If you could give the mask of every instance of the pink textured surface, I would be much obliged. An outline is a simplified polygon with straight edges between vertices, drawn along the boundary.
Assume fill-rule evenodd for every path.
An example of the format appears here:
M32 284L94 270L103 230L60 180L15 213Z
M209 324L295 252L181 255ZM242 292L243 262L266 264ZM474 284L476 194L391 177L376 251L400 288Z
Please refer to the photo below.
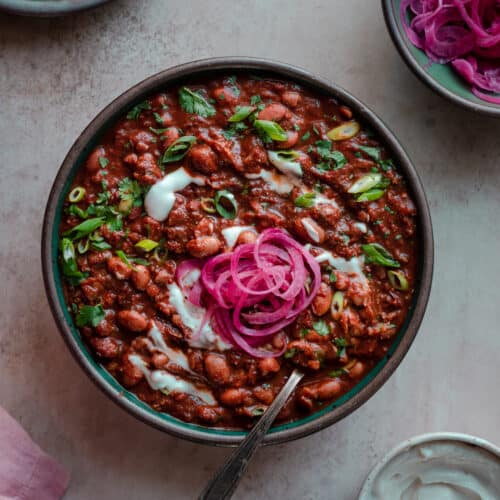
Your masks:
M63 467L36 445L22 427L4 410L0 406L0 498L12 498L18 500L55 500L61 498L69 483L69 476Z

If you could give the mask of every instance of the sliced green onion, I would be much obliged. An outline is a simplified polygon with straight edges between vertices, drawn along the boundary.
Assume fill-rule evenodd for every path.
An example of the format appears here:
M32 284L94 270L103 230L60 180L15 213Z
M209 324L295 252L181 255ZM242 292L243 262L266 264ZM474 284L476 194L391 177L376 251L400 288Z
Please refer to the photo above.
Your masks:
M91 241L90 245L92 249L99 251L102 251L111 249L112 247L110 244L103 240L101 241Z
M68 198L69 202L74 203L76 203L80 201L85 197L86 191L82 186L78 186L73 189L69 194Z
M166 248L162 247L158 246L160 247L155 248L152 254L152 256L157 262L161 264L165 262L167 260L168 256L168 251Z
M212 198L205 197L201 199L201 208L206 212L211 214L216 213L216 209L215 202L213 198Z
M158 247L159 243L153 240L149 239L144 239L135 244L135 248L139 248L147 252L149 252L153 250L157 247Z
M359 179L349 188L348 192L352 194L363 193L373 188L379 184L382 180L382 174L378 173L371 173L364 176Z
M234 194L227 190L221 190L216 192L215 197L215 207L218 213L223 217L229 219L233 219L236 217L238 210L238 206ZM225 204L226 205L230 205L230 209L226 208Z
M300 156L300 152L292 150L286 151L268 151L268 155L270 163L282 172L287 175L291 173L299 177L303 174L301 165L299 161L297 161Z
M89 240L87 239L83 240L83 239L79 241L77 245L77 249L80 254L84 254L88 251L89 247Z
M102 241L105 239L97 232L99 231L96 231L92 233L88 237L90 241L97 242Z
M238 107L237 106L236 111L228 120L228 121L233 123L240 122L246 119L256 108L252 106L241 106L243 107Z
M254 125L259 135L264 142L278 141L282 142L288 140L288 135L279 124L273 121L265 120L255 120Z
M95 218L89 219L72 228L64 233L64 236L66 236L72 240L76 240L88 235L93 232L97 229L104 223L105 219L104 217L99 217Z
M132 264L129 259L126 255L122 250L117 250L116 253L117 256L131 269L135 270L135 268Z
M294 204L296 207L305 208L309 208L313 206L315 201L316 195L314 192L307 192L309 193L305 193L298 197L294 200Z
M358 122L354 121L350 121L343 124L339 126L334 128L327 133L328 138L334 141L340 141L349 139L355 136L359 133L361 127Z
M388 270L387 273L389 281L392 287L398 290L404 291L408 290L409 286L408 282L405 275L403 271Z
M197 140L195 136L183 136L178 139L166 149L163 155L160 160L159 160L161 164L166 164L178 161L182 159L187 154L191 147Z
M368 244L362 245L362 249L366 256L367 262L389 267L399 268L400 266L399 262L395 260L391 254L381 245L377 243Z
M375 188L373 188L357 196L356 199L357 202L374 201L379 199L384 195L385 191L385 189Z
M82 280L88 277L88 273L82 273L78 268L74 246L72 241L64 237L61 241L62 271L65 278L70 284L74 286L79 284Z
M337 291L333 296L332 302L330 308L331 315L334 320L339 320L343 312L344 308L344 295L341 291Z

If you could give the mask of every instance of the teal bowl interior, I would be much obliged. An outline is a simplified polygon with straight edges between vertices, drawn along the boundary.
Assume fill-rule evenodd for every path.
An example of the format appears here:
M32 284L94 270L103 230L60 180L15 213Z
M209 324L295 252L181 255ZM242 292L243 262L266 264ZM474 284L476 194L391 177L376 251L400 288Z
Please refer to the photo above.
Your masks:
M171 78L165 83L167 71L158 75L159 83L155 84L152 77L123 94L100 113L75 143L65 159L52 188L45 215L42 239L42 257L45 286L53 314L67 344L75 357L97 385L118 404L143 421L162 430L193 441L218 445L236 445L246 435L245 431L206 427L182 421L171 416L154 410L121 385L94 358L77 330L64 297L62 286L62 278L58 262L59 229L64 202L76 173L83 165L85 160L109 127L130 108L152 94L182 78L182 67L195 68L198 63L202 69L207 65L202 61L172 69L175 74L180 73L180 78ZM273 427L266 437L265 444L272 444L298 438L316 431L346 416L373 395L397 366L410 346L423 316L429 295L432 275L433 253L432 229L426 201L416 173L412 170L405 172L421 212L420 229L420 239L422 259L412 305L403 326L396 336L388 353L354 388L337 400L315 413L298 420ZM244 69L255 73L263 69L266 74L274 73L283 78L289 78L314 88L307 73L301 82L299 69L268 62L268 68L262 61L252 64L253 60L240 58ZM404 171L409 161L395 139L378 119L370 116L369 126L392 144L387 144ZM368 114L363 105L340 89L336 89L340 100L351 106L358 115ZM221 71L238 70L238 64L231 65L228 59L219 59ZM197 74L193 68L189 74ZM152 84L144 84L152 80Z
M425 83L442 96L458 104L478 112L500 117L500 105L489 103L475 96L471 91L470 85L455 72L450 64L442 64L432 63L424 52L412 44L405 33L400 13L401 0L382 0L386 23L393 41L402 57L413 72Z

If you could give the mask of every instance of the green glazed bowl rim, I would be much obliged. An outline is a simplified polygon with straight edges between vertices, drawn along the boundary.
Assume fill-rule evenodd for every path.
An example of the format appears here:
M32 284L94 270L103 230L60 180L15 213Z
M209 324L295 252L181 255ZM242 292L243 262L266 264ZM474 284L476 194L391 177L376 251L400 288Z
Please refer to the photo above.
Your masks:
M429 209L422 185L414 166L393 134L381 120L361 102L339 87L294 66L264 59L240 57L227 57L201 60L170 68L146 79L123 93L97 115L82 133L70 149L59 170L52 187L47 204L42 229L42 264L45 287L52 312L59 330L71 352L87 374L105 394L120 406L136 417L152 426L176 436L200 443L224 446L237 445L246 435L245 431L211 428L184 422L164 413L155 411L122 386L100 365L95 361L86 347L74 325L63 297L60 274L57 259L58 231L63 203L75 173L108 127L128 109L148 96L169 85L195 77L212 75L216 73L236 71L269 74L294 81L316 91L330 95L351 108L358 119L373 130L390 151L407 181L418 211L419 254L420 258L419 280L412 305L404 326L397 335L388 353L364 379L340 399L316 413L297 421L279 425L272 429L265 438L265 444L281 443L308 435L326 427L343 418L369 399L385 382L401 361L408 350L417 332L423 317L430 293L433 270L434 248L432 227Z
M11 13L26 16L45 17L60 16L69 14L73 12L89 9L105 3L111 0L45 0L41 1L31 0L0 0L0 9Z
M401 0L381 0L385 21L392 40L402 58L415 75L424 83L441 96L463 107L475 112L494 117L500 117L500 105L489 103L476 97L458 75L452 69L449 65L432 64L424 52L413 45L409 40L404 30L400 19L399 10ZM443 77L449 80L449 86L454 88L453 91L440 81Z

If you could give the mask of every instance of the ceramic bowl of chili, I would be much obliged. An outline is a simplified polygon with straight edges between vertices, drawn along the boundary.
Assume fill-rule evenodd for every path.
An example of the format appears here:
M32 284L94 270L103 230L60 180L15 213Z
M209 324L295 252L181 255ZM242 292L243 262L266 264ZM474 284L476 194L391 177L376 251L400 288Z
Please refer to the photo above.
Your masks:
M70 351L94 383L118 405L145 423L181 438L212 445L236 446L282 385L295 365L307 370L306 384L299 388L264 441L266 445L304 437L341 420L369 399L394 372L415 338L429 299L433 269L433 237L429 208L417 171L393 133L366 105L333 83L287 64L252 58L219 58L193 62L162 71L126 91L97 115L70 149L54 181L45 212L42 240L42 263L46 291L55 321Z
M498 22L498 3L490 0L471 2L463 0L446 0L439 2L431 0L418 1L400 0L382 0L383 11L388 31L397 50L407 65L420 80L438 94L452 102L469 110L493 117L500 117L500 26Z

